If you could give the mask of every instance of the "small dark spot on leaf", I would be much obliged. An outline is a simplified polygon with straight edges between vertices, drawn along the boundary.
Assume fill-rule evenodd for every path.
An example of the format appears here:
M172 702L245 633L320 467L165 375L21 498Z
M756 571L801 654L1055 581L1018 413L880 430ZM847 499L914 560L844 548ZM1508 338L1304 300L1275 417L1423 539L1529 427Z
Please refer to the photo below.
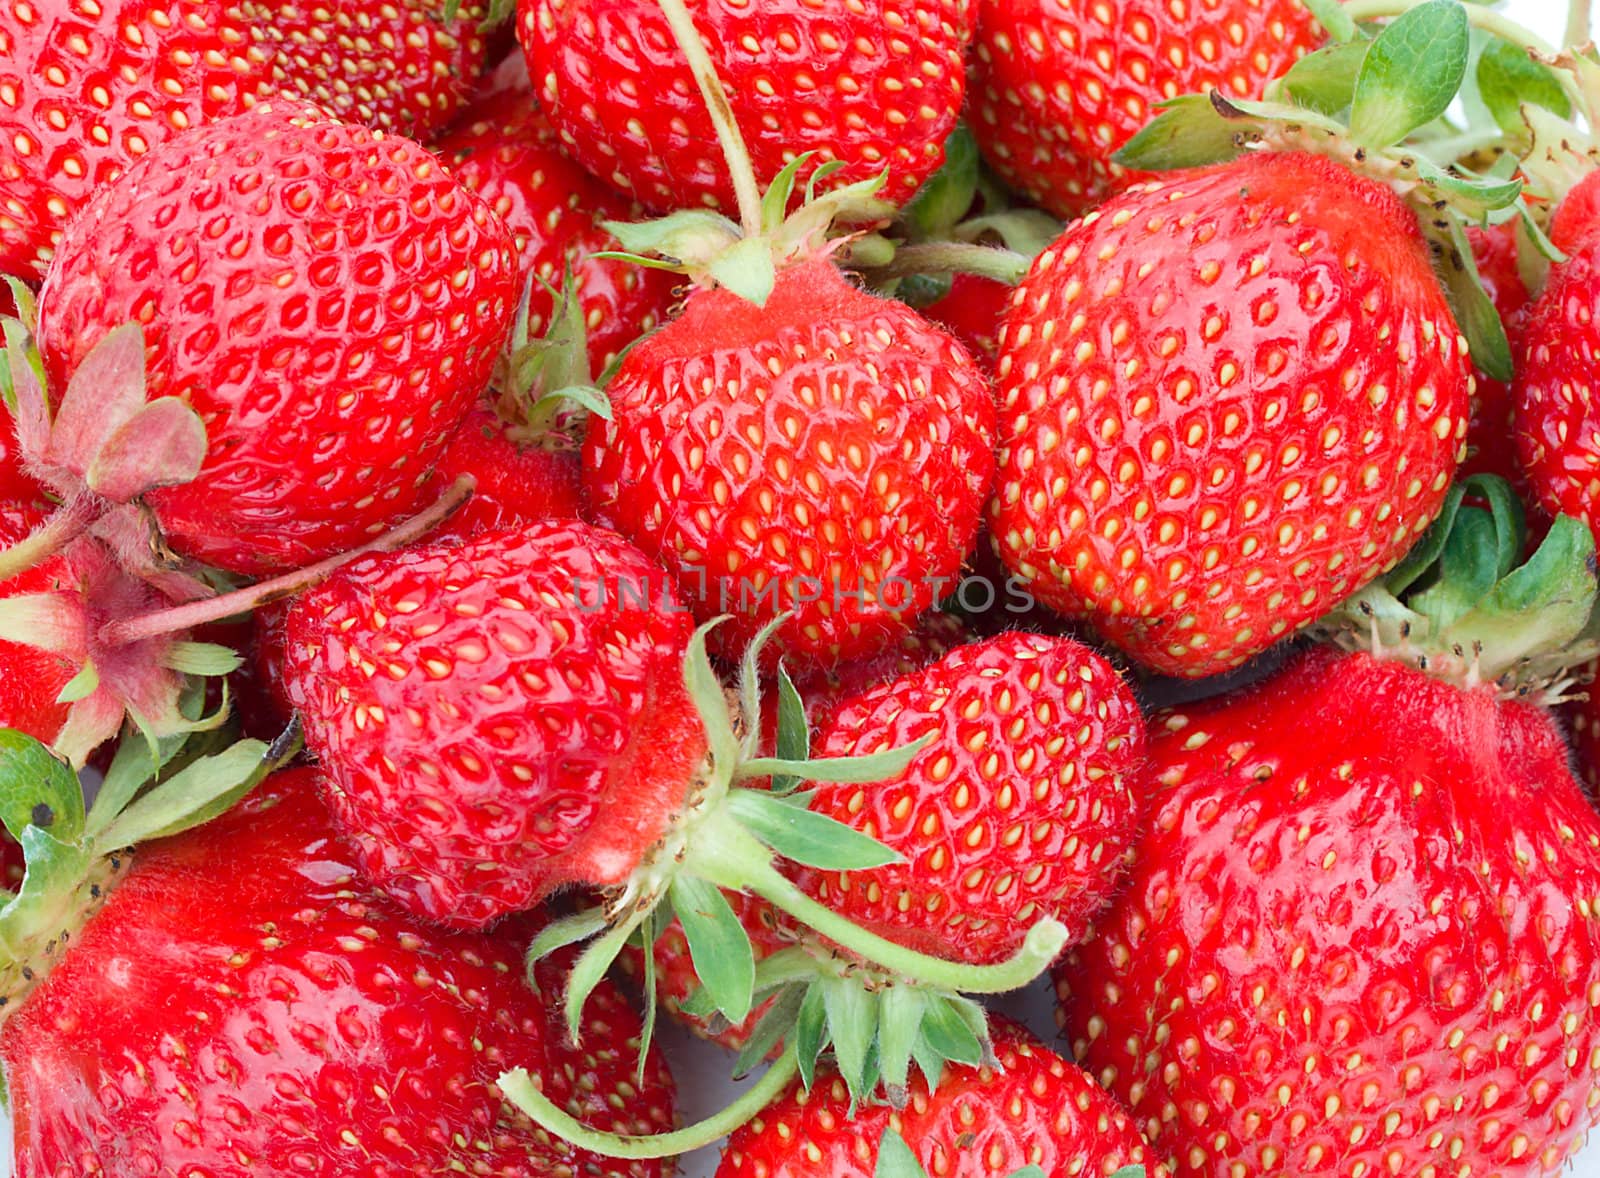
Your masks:
M31 815L32 824L41 828L48 828L53 825L55 818L55 811L47 804L42 802L36 804L33 808Z

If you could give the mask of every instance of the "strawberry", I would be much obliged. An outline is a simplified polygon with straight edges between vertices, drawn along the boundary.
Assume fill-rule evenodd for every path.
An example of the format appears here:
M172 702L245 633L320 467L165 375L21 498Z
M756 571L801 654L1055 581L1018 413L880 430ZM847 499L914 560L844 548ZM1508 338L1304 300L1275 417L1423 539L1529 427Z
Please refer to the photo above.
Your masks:
M561 154L548 121L535 109L518 107L498 94L475 105L434 148L459 182L490 205L510 230L517 246L522 281L535 280L528 292L529 331L536 336L551 325L555 301L551 289L561 287L570 268L583 311L593 374L598 376L630 343L665 320L678 280L668 273L593 255L619 246L600 223L603 219L627 219L638 209Z
M1015 952L1041 912L1061 921L1075 941L1115 887L1134 834L1144 757L1144 722L1132 694L1108 662L1078 642L1012 632L956 649L934 663L853 697L835 707L816 737L815 752L828 757L866 753L934 737L899 776L871 785L818 785L809 808L878 838L905 860L863 872L799 872L796 882L828 907L900 943L974 962L995 962Z
M1324 39L1310 11L1297 0L1204 0L1195 4L1149 0L979 0L969 123L988 162L1009 185L1056 214L1075 217L1133 179L1111 157L1143 126L1157 104L1178 95L1216 89L1229 99L1259 98L1268 83Z
M359 544L415 508L427 488L427 472L485 386L515 304L513 244L493 214L414 143L334 122L311 107L275 103L189 131L151 152L95 198L65 234L39 297L37 342L56 415L54 434L43 434L38 384L14 347L12 369L24 397L23 441L33 468L76 514L116 531L123 552L133 558L151 544L144 506L175 552L248 575L299 566Z
M1498 475L1515 483L1522 479L1516 456L1512 389L1508 382L1498 381L1480 370L1475 373L1475 401L1468 436L1468 456L1462 466L1461 474L1482 473ZM1513 353L1517 352L1522 324L1531 299L1518 268L1516 225L1509 222L1491 229L1467 228L1467 234L1479 275L1506 330Z
M287 624L284 676L287 695L304 719L308 745L324 761L334 816L355 846L367 877L412 911L436 921L474 927L534 906L565 885L621 886L683 805L706 746L698 716L683 687L681 666L692 627L685 612L656 608L666 592L663 574L618 538L573 522L543 522L461 543L435 545L356 562L294 602Z
M671 1125L671 1079L655 1054L636 1072L639 1020L614 989L601 988L585 1022L591 1040L581 1049L566 1042L557 1011L525 983L514 930L499 938L436 931L414 923L357 883L350 858L332 837L307 770L272 777L242 808L202 829L144 848L101 908L0 1030L15 1129L18 1178L63 1174L198 1173L217 1176L443 1173L660 1175L659 1163L609 1163L544 1136L487 1090L497 1070L513 1062L535 1068L552 1097L589 1123L640 1133ZM557 977L547 965L536 980L548 987Z
M448 486L458 478L470 474L477 482L470 500L430 534L431 540L462 539L513 528L542 519L578 519L580 512L579 462L576 453L535 443L522 444L518 429L482 404L472 410L442 455L433 475L440 486Z
M1557 209L1551 232L1556 245L1569 255L1567 261L1553 266L1545 285L1527 311L1512 393L1516 452L1533 495L1545 512L1570 514L1586 520L1600 535L1600 508L1593 471L1600 454L1590 423L1595 398L1590 374L1593 356L1600 355L1600 337L1591 312L1593 293L1600 289L1600 172L1591 172L1574 186Z
M952 586L973 539L992 471L993 399L981 372L958 344L905 306L858 290L820 259L784 267L763 307L722 288L694 292L677 318L628 354L609 386L612 420L591 417L584 447L584 481L593 517L628 537L672 571L698 618L734 613L720 638L737 650L780 611L791 611L776 633L782 648L824 663L860 658L890 643Z
M1003 282L971 274L958 274L953 277L949 291L938 299L919 308L925 317L942 326L958 339L979 363L992 367L998 356L998 335L1000 323L1011 298L1012 288Z
M1388 189L1325 158L1299 153L1256 153L1133 187L1069 227L1020 285L1003 328L999 372L1002 419L998 484L989 519L1003 559L1047 606L1089 623L1139 662L1169 675L1204 676L1233 667L1318 616L1396 562L1437 515L1462 447L1469 415L1470 364L1414 218Z
M1418 557L1347 611L1352 650L1310 649L1261 685L1158 719L1151 751L1158 782L1128 888L1056 973L1064 1027L1080 1060L1129 1107L1176 1172L1189 1174L1384 1173L1554 1174L1583 1140L1600 1104L1593 1065L1600 1039L1590 1008L1600 993L1600 929L1591 899L1600 892L1600 819L1573 776L1560 730L1538 700L1560 687L1556 667L1596 649L1583 635L1595 603L1594 540L1578 520L1559 518L1538 553L1519 569L1521 522L1507 486L1474 478L1495 508L1450 507Z
M1165 1178L1167 1170L1158 1164L1129 1117L1082 1072L1050 1051L1019 1025L996 1019L994 1065L951 1068L934 1091L918 1080L906 1109L897 1111L883 1105L855 1107L841 1078L823 1074L809 1090L797 1085L729 1139L715 1178L871 1178L888 1172L880 1160L880 1143L890 1131L895 1142L908 1146L925 1173L950 1178L996 1178L1029 1165L1048 1178L1106 1178L1130 1166L1149 1167L1150 1178Z
M57 239L93 193L176 132L243 110L268 90L266 57L252 45L248 23L224 0L163 0L157 3L58 2L8 5L0 17L0 76L5 79L4 99L0 103L0 141L8 145L0 167L0 272L31 279L43 276Z
M487 64L487 42L483 27L487 7L466 2L452 15L445 0L409 0L385 5L352 0L307 4L291 0L240 0L239 7L261 49L270 58L273 91L286 97L313 102L342 120L423 141L448 124L467 102Z
M907 200L943 160L943 142L955 125L966 87L962 53L971 34L970 4L953 0L873 0L824 12L794 0L750 5L721 0L696 0L690 7L712 61L728 92L731 113L745 131L757 179L768 181L801 153L813 153L800 172L803 181L834 160L844 165L826 181L829 188L847 185L888 171L886 198L897 204ZM584 167L657 210L733 207L735 190L718 154L713 126L692 77L654 0L520 0L519 33L541 104L559 130L565 147Z

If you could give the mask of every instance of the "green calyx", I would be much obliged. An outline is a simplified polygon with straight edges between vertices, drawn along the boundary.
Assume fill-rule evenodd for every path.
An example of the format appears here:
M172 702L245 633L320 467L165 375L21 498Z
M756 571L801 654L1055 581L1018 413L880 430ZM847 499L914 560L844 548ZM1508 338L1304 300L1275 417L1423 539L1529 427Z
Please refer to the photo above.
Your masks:
M219 734L174 737L151 742L131 726L106 773L94 805L86 809L81 784L72 768L35 739L12 729L0 729L0 822L24 850L26 872L17 892L0 892L0 1019L4 1018L45 975L98 908L128 861L128 849L139 843L178 834L223 813L299 750L299 729L295 726L270 745L254 739L227 744Z
M935 1050L920 1029L936 1037L954 1011L965 1017L973 1042L984 1043L980 1010L957 995L1008 991L1025 985L1045 969L1065 945L1066 928L1049 917L1032 926L1019 953L996 965L975 966L914 951L860 927L804 894L776 865L779 859L827 870L858 872L900 861L898 855L880 842L808 807L809 795L797 790L802 781L873 783L901 775L931 738L864 757L812 758L798 693L779 669L779 731L773 756L761 755L760 652L784 618L780 615L747 647L732 704L706 655L706 636L721 618L696 630L684 661L684 682L705 726L709 751L694 797L649 857L605 908L581 912L546 927L529 949L529 964L560 947L589 940L568 977L565 998L569 1034L578 1037L585 1001L627 943L637 939L646 947L646 1039L656 1020L650 947L675 914L683 927L701 989L695 1008L738 1024L767 996L780 999L759 1027L762 1057L780 1040L789 1040L784 1057L807 1077L825 1044L851 1069L862 1091L882 1080L901 1089L911 1060L932 1068ZM755 893L808 930L857 958L921 1003L892 999L906 1008L885 1024L877 1005L863 1002L860 982L843 983L857 966L841 957L833 971L781 954L757 965L748 935L724 893ZM577 1137L570 1118L552 1117L548 1101L529 1099L528 1086L502 1078L502 1086L523 1111L546 1128L587 1149L622 1157L658 1157L710 1143L731 1129L721 1115L694 1131L694 1144L685 1146L687 1129L651 1145L629 1138L625 1147L588 1131ZM958 1056L972 1055L964 1038ZM892 1028L885 1046L881 1026Z
M1319 624L1324 633L1339 645L1409 662L1432 675L1469 687L1494 682L1505 695L1558 699L1567 682L1567 671L1600 655L1600 618L1596 617L1597 588L1595 542L1586 524L1569 516L1558 517L1535 552L1524 559L1527 531L1521 505L1504 479L1476 474L1452 486L1438 520L1394 571L1358 592Z
M603 390L615 364L598 381L591 376L587 325L575 276L569 266L558 289L531 274L523 288L511 335L499 362L496 377L498 416L513 424L512 435L520 444L555 450L575 450L581 442L584 423L591 414L611 420L611 405ZM541 335L534 335L531 306L535 283L552 299L552 316Z
M1511 357L1503 326L1476 273L1463 228L1519 221L1540 253L1554 256L1524 201L1519 164L1542 120L1563 118L1582 98L1578 81L1538 58L1548 47L1534 35L1481 5L1452 0L1320 0L1312 8L1330 34L1331 44L1303 58L1268 87L1264 101L1240 101L1217 92L1176 98L1114 157L1130 169L1163 170L1217 163L1257 149L1309 150L1336 158L1353 170L1386 183L1415 209L1436 261L1436 269L1478 367L1498 380L1511 379ZM1449 113L1458 99L1466 118Z

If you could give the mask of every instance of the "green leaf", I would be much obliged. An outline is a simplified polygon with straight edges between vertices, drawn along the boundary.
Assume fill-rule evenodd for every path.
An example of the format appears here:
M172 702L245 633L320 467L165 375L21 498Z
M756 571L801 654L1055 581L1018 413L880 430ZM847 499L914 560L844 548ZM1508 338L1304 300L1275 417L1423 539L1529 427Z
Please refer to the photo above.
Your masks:
M808 205L813 204L817 198L818 189L821 184L846 166L846 161L837 159L833 159L825 162L814 170L807 182L806 194L804 203Z
M708 271L717 283L756 307L764 307L774 288L777 270L771 243L761 236L744 239L712 258L707 265Z
M900 1106L904 1104L913 1052L920 1037L928 994L918 988L900 984L890 984L881 990L879 1000L879 1058L884 1088L893 1104Z
M229 675L243 665L243 659L231 648L218 644L189 641L179 641L171 644L166 653L164 663L168 668L182 673L208 677Z
M777 674L778 714L775 749L778 760L805 761L810 757L810 730L803 700L785 666L779 663ZM802 779L794 775L782 774L772 778L772 789L777 792L793 792L802 784Z
M1463 217L1470 221L1481 222L1492 212L1512 206L1522 192L1521 180L1474 176L1444 170L1422 155L1407 156L1418 176L1431 191L1426 193L1430 199L1443 199Z
M1005 1178L1047 1178L1046 1174L1039 1166L1029 1164L1012 1171Z
M83 793L77 776L70 767L36 739L14 729L0 729L0 821L13 838L19 841L30 826L48 831L52 837L64 843L74 843L82 836L85 820Z
M798 1068L804 1088L809 1091L813 1084L816 1064L827 1041L828 1020L822 986L814 985L807 988L796 1022L795 1041Z
M1572 113L1570 101L1553 71L1530 57L1526 51L1498 39L1492 39L1485 44L1478 61L1476 76L1481 99L1496 123L1509 134L1523 133L1527 130L1521 111L1522 103L1533 103L1568 119Z
M569 1038L576 1044L580 1041L583 1022L583 1013L587 1000L648 913L645 908L635 911L592 942L579 956L568 976L564 1004Z
M1438 517L1385 580L1385 585L1393 595L1400 596L1434 566L1443 550L1450 531L1464 498L1465 484L1459 481L1450 485Z
M975 137L965 123L959 123L945 141L945 162L918 190L901 210L900 219L911 241L948 238L952 230L971 209L977 194L980 157Z
M873 1178L927 1178L926 1173L905 1141L893 1128L885 1127L880 1141L878 1155Z
M275 767L268 757L268 744L254 739L240 741L220 753L195 761L128 806L104 831L98 843L107 850L169 836L197 826L228 810Z
M741 659L738 683L742 726L744 730L744 738L741 744L742 757L755 756L759 749L762 727L761 693L762 683L761 665L763 653L777 631L792 616L784 610L765 624L746 646Z
M681 874L672 881L671 892L675 911L686 936L694 969L706 992L731 1024L741 1023L749 1014L753 1002L754 980L754 957L748 934L720 889L713 884L688 874Z
M0 994L14 995L19 979L9 975L31 968L33 955L44 948L38 939L53 940L62 927L79 914L69 910L82 901L77 894L94 865L94 858L80 842L56 838L49 830L31 824L21 831L19 839L27 868L23 882L17 893L0 911L0 945L11 951L0 953Z
M741 236L738 225L725 216L707 211L690 210L678 212L656 220L644 222L603 221L602 226L616 238L628 253L639 255L659 254L693 264L707 264L713 256L740 242Z
M1459 0L1428 0L1390 22L1371 44L1358 76L1351 105L1350 136L1356 143L1373 150L1399 143L1411 133L1442 115L1456 96L1467 70L1470 48L1469 21Z
M1468 344L1472 360L1477 367L1496 380L1511 381L1513 374L1511 349L1499 314L1482 283L1470 245L1459 219L1448 214L1443 218L1447 227L1438 268L1452 312Z
M1329 45L1300 59L1276 84L1297 105L1331 116L1337 116L1350 107L1354 97L1356 82L1370 46L1370 41L1358 39Z
M1489 592L1499 578L1493 516L1477 507L1464 507L1457 515L1438 562L1437 579L1430 587L1412 595L1406 603L1412 610L1427 617L1440 629L1446 628L1474 608Z
M740 744L736 736L721 682L710 662L706 650L706 638L712 629L726 619L725 615L700 625L692 635L685 654L684 675L686 689L698 712L707 734L708 743L714 766L722 773L731 773L740 760Z
M1223 116L1208 95L1185 95L1158 104L1158 115L1112 156L1114 162L1131 169L1157 171L1203 166L1236 158L1241 153L1238 138L1242 127L1236 122Z
M69 704L78 702L94 694L98 689L100 681L98 671L92 661L87 661L80 669L58 692L55 702Z
M770 233L777 229L786 217L793 193L798 171L818 153L808 150L796 156L774 178L761 200L761 223L764 233Z
M566 916L547 925L538 932L526 950L526 957L531 969L532 964L564 947L587 940L603 931L609 923L608 917L603 907L595 907Z
M854 1100L859 1101L870 1091L868 1075L873 1066L872 1055L877 1033L878 1006L874 997L854 977L820 980L815 987L821 990L827 1018L827 1030L832 1043L836 1065Z
M613 412L610 400L603 390L591 384L574 384L564 386L550 393L544 394L534 403L533 412L548 412L551 405L575 404L587 412L606 421L612 420Z
M1330 39L1336 42L1348 42L1362 35L1355 21L1345 10L1340 0L1305 0L1307 8L1329 34Z
M983 1062L985 1054L984 1044L972 1029L963 1013L954 1007L949 999L928 1002L923 1018L922 1035L929 1047L945 1060L976 1067Z
M1122 1167L1113 1173L1109 1178L1146 1178L1146 1168L1141 1164L1135 1164Z
M877 840L828 816L789 804L783 799L761 790L737 789L728 794L728 806L739 822L764 844L780 856L808 866L837 871L862 870L903 862L903 857Z
M753 758L741 765L735 775L740 778L769 777L781 775L799 776L807 780L837 783L872 783L886 781L902 774L919 753L935 739L935 733L928 733L913 744L870 754L855 756L818 758L801 761L791 761L779 758Z
M746 1075L761 1063L781 1041L787 1038L795 1029L800 1011L809 989L805 984L790 984L778 993L772 1005L757 1022L737 1055L733 1067L733 1074L736 1078Z

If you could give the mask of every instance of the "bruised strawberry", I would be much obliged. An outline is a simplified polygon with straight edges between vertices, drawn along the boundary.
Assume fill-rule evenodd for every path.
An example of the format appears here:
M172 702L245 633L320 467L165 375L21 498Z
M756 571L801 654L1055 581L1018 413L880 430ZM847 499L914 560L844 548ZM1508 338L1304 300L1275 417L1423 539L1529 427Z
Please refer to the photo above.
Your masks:
M970 5L952 0L873 0L821 10L797 0L768 0L758 5L722 0L694 0L688 5L746 139L757 179L765 184L801 153L815 153L800 172L802 182L831 161L844 165L825 180L829 189L865 180L887 169L886 199L902 204L942 162L944 141L956 124L965 91L963 51L971 33ZM566 150L588 170L654 209L733 208L735 192L699 91L655 0L520 0L519 33L541 104L559 130Z
M1070 226L1019 286L1001 335L999 476L989 522L1004 560L1048 607L1087 622L1138 662L1166 674L1199 677L1227 670L1311 621L1397 562L1436 517L1463 447L1469 415L1470 364L1414 217L1386 186L1352 173L1330 159L1298 153L1257 153L1134 187Z
M613 418L591 417L584 446L584 481L592 513L667 566L699 619L734 614L718 638L737 651L780 612L791 611L776 633L783 650L827 664L862 657L891 643L954 584L975 532L992 473L993 399L983 374L958 344L903 305L853 288L826 260L783 267L764 307L723 288L696 291L678 317L629 353L609 387Z
M604 219L627 220L638 210L559 151L556 133L528 99L508 104L504 95L493 95L469 110L461 122L433 148L460 183L489 205L511 231L518 252L521 280L533 282L527 292L530 335L539 336L549 327L555 306L554 290L562 289L569 269L582 310L593 375L597 376L628 346L665 319L679 280L673 275L620 260L593 256L621 246L599 223Z

